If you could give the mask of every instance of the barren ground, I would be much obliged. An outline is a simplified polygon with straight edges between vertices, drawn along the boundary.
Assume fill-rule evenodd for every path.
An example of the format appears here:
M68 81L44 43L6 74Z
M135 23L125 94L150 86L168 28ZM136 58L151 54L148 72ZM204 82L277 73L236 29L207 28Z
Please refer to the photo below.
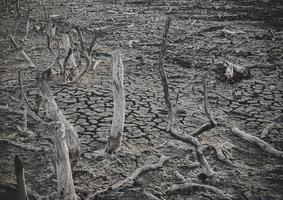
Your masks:
M196 129L207 120L203 109L202 78L208 71L208 89L210 108L218 122L237 125L240 129L258 137L269 122L282 123L283 88L282 84L283 26L283 2L274 0L266 1L212 0L208 1L182 0L151 0L134 0L117 1L79 0L75 1L57 0L45 4L49 15L61 15L53 21L58 25L58 34L65 32L73 34L70 23L86 27L91 30L100 29L95 50L102 61L95 71L91 70L78 84L64 85L55 71L49 84L59 106L69 120L77 129L82 147L81 158L73 172L76 193L83 199L92 193L124 179L137 168L144 165L157 162L161 155L170 156L169 160L159 169L142 174L133 185L109 192L97 199L150 199L146 194L147 190L161 199L219 199L213 193L195 190L185 191L170 195L165 194L166 189L173 184L181 184L182 180L176 176L176 170L192 183L201 183L197 176L203 171L194 156L193 147L174 139L166 132L167 120L161 82L157 66L159 49L168 9L167 2L172 9L173 20L169 32L169 39L165 62L165 66L173 99L179 91L178 110L178 122L182 131L188 133ZM210 131L202 134L198 137L202 144L222 146L227 162L218 160L213 148L206 148L205 155L216 174L213 178L207 179L204 183L216 187L236 200L246 199L276 200L283 199L283 160L265 153L257 146L240 139L225 126L218 126ZM56 178L51 155L45 151L27 151L0 141L0 184L15 183L13 158L15 154L20 155L25 163L26 179L29 188L45 197L56 192ZM21 109L20 90L16 72L21 71L24 88L30 101L34 100L37 90L35 79L36 70L27 67L24 61L10 44L1 25L0 32L0 105L8 104L14 109ZM127 110L122 147L115 158L94 159L94 152L104 148L110 132L113 108L113 102L111 80L111 61L101 54L111 54L119 45L121 50L125 69L125 85ZM53 57L46 47L46 38L44 34L44 13L38 3L32 3L30 15L32 19L31 28L43 27L39 30L32 29L24 43L20 41L25 31L25 20L19 22L16 39L37 66L43 66L53 61ZM22 116L0 111L0 138L4 138L38 147L53 148L48 138L54 134L29 118L28 128L34 133L27 137L23 136L15 127L22 123ZM224 59L241 66L256 65L251 70L251 78L234 83L225 81L223 72L215 70ZM272 129L264 140L277 149L283 151L282 125ZM9 11L1 21L9 28L13 27L15 16ZM5 192L0 188L0 200L13 199L14 192ZM92 36L87 31L83 34L88 44ZM215 64L211 61L214 54ZM24 15L26 6L22 7Z

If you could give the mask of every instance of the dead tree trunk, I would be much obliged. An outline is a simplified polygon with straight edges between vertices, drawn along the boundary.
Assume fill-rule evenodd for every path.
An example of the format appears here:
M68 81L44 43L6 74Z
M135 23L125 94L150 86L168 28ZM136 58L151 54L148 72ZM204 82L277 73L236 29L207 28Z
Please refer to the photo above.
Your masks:
M162 41L161 44L159 58L159 65L158 63L159 71L160 73L163 86L164 97L166 104L167 109L168 111L168 115L171 121L171 125L175 123L175 112L172 104L170 100L170 96L169 91L168 81L165 70L164 70L163 66L166 49L168 37L169 28L170 28L171 17L168 17L166 21L165 28Z
M121 57L119 50L118 50L114 53L113 58L113 70L112 74L113 84L113 90L114 108L113 117L112 121L111 134L108 140L105 150L105 152L110 153L116 153L121 143L122 136L123 132L125 113L125 95L123 82L124 76L124 69Z
M24 172L23 164L19 156L17 154L15 157L15 166L16 180L17 184L18 200L28 200L27 191L25 183L25 179Z
M54 142L55 156L56 165L57 179L58 199L61 200L76 200L77 198L74 187L72 174L70 161L69 158L69 152L66 140L66 136L64 124L60 122L54 124L54 128L56 133Z
M74 162L79 158L80 152L80 145L78 135L75 129L65 117L57 105L46 83L42 78L43 77L38 77L38 82L39 88L42 94L42 98L46 109L47 115L49 118L56 122L59 121L64 124L64 127L66 132L67 142L69 149L70 157L72 161L73 162Z

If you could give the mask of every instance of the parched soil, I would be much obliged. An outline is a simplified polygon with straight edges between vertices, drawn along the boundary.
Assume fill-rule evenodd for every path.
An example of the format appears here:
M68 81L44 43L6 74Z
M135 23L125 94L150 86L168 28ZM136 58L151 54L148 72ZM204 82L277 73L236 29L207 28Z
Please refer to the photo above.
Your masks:
M231 132L227 125L235 125L249 134L259 137L263 129L272 122L276 124L263 140L278 150L283 151L282 123L283 97L282 79L283 75L283 29L283 3L279 0L249 0L245 1L233 0L226 1L216 0L205 1L185 0L133 0L117 1L79 0L75 1L57 0L45 4L47 12L54 17L53 21L58 27L57 35L61 36L63 32L69 32L75 48L79 40L71 28L76 25L82 26L86 45L96 36L95 56L102 61L95 70L90 70L78 84L64 85L60 78L58 66L54 68L52 78L48 82L58 105L70 122L76 127L82 147L81 158L73 170L73 175L76 192L82 199L127 177L136 169L142 166L158 162L162 154L171 157L161 168L141 174L134 183L100 196L96 199L150 199L148 191L160 199L221 199L210 191L202 191L195 188L168 195L166 191L170 186L185 182L176 174L180 173L188 182L211 185L221 190L235 200L276 200L283 199L283 164L282 160L264 152L257 146L241 139ZM43 147L40 151L29 150L16 147L0 140L0 200L15 199L14 155L20 155L25 165L25 176L29 189L41 195L54 197L57 189L55 171L50 150L54 149L51 142L53 135L48 128L41 125L29 118L28 125L31 134L27 137L16 129L22 122L22 116L0 110L0 138L14 141L36 147ZM202 79L207 74L209 106L219 126L197 137L205 147L205 155L216 174L203 182L197 176L203 172L196 158L193 147L172 138L166 130L168 122L161 81L157 65L161 39L169 9L172 18L164 67L167 73L172 101L179 95L177 106L177 118L181 132L189 133L207 122L203 107ZM18 81L18 72L21 71L24 89L32 106L38 91L35 79L37 70L29 68L23 59L11 45L2 25L0 31L0 105L8 105L13 109L20 110L25 103L22 99ZM125 69L126 113L124 132L121 149L116 156L96 159L95 152L103 149L110 133L113 110L113 98L111 80L111 60L109 56L118 46L121 51ZM44 11L38 2L32 2L31 7L31 29L26 41L21 41L25 31L25 19L20 20L16 33L17 42L21 45L37 66L45 66L55 60L46 46ZM242 66L250 66L250 77L232 82L227 80L221 67L224 60ZM14 26L15 18L13 3L10 3L5 17L1 6L1 21L10 29ZM226 156L225 161L219 160L212 146L220 147ZM27 5L21 0L22 15L26 15Z

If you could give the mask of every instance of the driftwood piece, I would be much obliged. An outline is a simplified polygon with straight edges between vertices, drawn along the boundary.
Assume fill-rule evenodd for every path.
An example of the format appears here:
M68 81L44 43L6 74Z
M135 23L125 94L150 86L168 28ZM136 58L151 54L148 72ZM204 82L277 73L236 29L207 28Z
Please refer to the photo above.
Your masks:
M67 137L67 142L69 149L70 157L72 161L76 161L78 158L80 154L80 145L78 135L75 129L71 124L65 117L57 105L57 104L52 95L45 81L40 77L38 77L37 80L39 88L41 92L43 101L45 105L47 116L54 121L59 121L63 123L64 125Z
M30 199L28 198L26 186L25 181L24 169L23 164L19 156L17 154L15 157L15 170L17 186L18 200L26 200Z
M191 183L183 183L185 184L173 185L166 190L166 192L168 195L173 194L180 194L181 191L186 191L190 190L191 191L196 189L207 190L212 192L218 195L220 197L217 199L225 199L230 200L231 198L229 196L219 189L213 186L203 184Z
M283 158L283 151L280 151L274 148L269 144L257 137L244 132L238 129L240 128L234 127L232 128L232 132L244 140L245 140L254 144L258 145L261 149L267 153L268 153L274 156L281 158Z
M54 143L55 157L56 165L57 179L57 183L58 199L61 200L76 200L77 196L75 192L72 174L68 148L66 140L66 136L64 124L60 122L54 124L55 138Z
M141 167L137 169L133 172L125 179L116 183L105 189L99 191L95 193L88 196L87 200L93 199L99 195L101 195L106 193L109 191L122 188L124 186L129 184L133 184L135 180L139 175L148 171L154 170L162 167L164 163L168 160L169 160L169 157L165 156L161 156L158 163L147 165Z
M111 130L111 134L108 140L105 150L106 153L116 153L116 152L120 146L122 138L125 116L125 105L126 107L125 99L124 82L123 84L124 76L124 68L120 52L118 49L114 54L113 57L112 70L113 92L114 108L112 122Z

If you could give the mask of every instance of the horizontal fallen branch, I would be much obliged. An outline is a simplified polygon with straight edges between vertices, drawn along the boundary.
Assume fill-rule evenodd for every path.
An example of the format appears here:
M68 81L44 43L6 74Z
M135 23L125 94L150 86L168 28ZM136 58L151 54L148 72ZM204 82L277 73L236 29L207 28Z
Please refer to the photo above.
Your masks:
M257 145L265 152L277 157L282 158L283 158L283 151L280 151L276 149L269 144L259 138L255 136L253 136L244 132L238 129L240 128L234 127L232 129L232 132L241 138L247 141Z
M191 183L183 183L185 184L174 185L170 187L166 190L166 192L168 195L173 194L180 194L180 191L185 191L198 189L201 190L207 190L212 192L218 195L220 199L225 199L230 200L231 198L219 189L213 186L203 184Z
M125 179L105 189L99 191L95 193L88 196L87 199L87 200L94 199L96 196L104 194L109 191L121 188L126 185L129 184L133 184L134 180L141 174L148 171L157 169L162 167L165 162L170 158L166 156L161 156L158 163L153 164L149 165L143 166L137 169L132 173Z

